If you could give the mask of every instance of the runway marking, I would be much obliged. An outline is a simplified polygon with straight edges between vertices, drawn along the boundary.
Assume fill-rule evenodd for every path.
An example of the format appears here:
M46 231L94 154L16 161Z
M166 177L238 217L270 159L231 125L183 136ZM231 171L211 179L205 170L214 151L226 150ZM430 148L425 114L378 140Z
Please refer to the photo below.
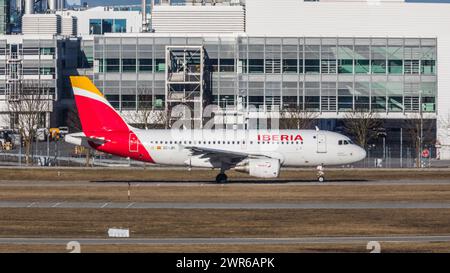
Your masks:
M51 207L54 208L60 205L62 203L59 202L57 203L56 203Z
M176 245L199 244L207 244L211 245L218 244L251 244L255 245L262 244L336 244L365 244L370 241L377 241L381 243L391 242L406 243L422 243L445 242L450 242L450 235L422 235L394 236L385 235L387 236L345 236L309 237L279 238L249 238L241 237L219 238L112 238L114 239L106 238L0 238L0 244L7 245L24 245L65 244L70 241L77 241L81 244L90 245L133 245L137 244L142 245Z
M223 209L234 210L245 209L252 210L277 209L281 210L286 209L339 209L343 210L352 209L450 209L450 202L422 202L418 201L400 202L395 202L391 201L387 202L311 202L289 203L276 203L272 202L256 203L248 203L230 202L218 203L208 202L204 203L194 202L110 202L103 203L93 202L57 202L58 206L54 203L38 202L31 202L4 201L0 201L0 208L49 208L56 207L64 209L66 208L83 209L99 209L103 208L114 209L202 209Z

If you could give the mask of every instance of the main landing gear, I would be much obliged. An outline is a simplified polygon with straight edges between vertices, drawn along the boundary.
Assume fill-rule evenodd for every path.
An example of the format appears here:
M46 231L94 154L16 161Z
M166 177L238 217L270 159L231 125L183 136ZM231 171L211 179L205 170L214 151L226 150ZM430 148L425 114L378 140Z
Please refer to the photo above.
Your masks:
M219 183L226 183L227 181L227 175L224 173L219 173L216 177L216 182Z
M317 174L318 182L325 182L325 176L323 164L318 166L317 167Z

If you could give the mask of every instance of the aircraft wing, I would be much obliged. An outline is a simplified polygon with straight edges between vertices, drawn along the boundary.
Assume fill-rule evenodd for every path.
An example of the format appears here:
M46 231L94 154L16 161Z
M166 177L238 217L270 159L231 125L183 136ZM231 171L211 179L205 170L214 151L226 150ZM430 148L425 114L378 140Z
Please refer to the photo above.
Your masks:
M207 158L211 161L220 161L232 165L238 163L244 159L249 158L268 158L268 156L256 154L247 153L218 149L201 147L193 146L186 146L185 148L191 151L192 155L197 156L201 158Z

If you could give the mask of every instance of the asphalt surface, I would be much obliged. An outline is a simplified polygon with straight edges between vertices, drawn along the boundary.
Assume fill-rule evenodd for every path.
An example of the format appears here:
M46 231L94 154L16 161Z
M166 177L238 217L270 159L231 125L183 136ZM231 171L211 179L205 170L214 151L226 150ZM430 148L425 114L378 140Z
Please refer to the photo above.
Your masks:
M337 185L346 186L369 185L450 185L450 177L449 179L411 180L375 180L359 181L333 180L321 183L311 180L285 180L281 179L277 180L254 180L250 179L246 180L231 180L224 184L218 184L213 181L169 181L147 180L126 180L122 181L106 180L78 181L39 181L19 180L15 181L9 180L0 180L0 187L39 187L43 186L58 187L71 187L86 186L99 187L103 186L107 187L112 186L124 186L128 187L128 182L132 186L136 187L155 186L206 186L225 187L230 185L234 186L247 185L252 185L257 186L261 185L270 186L270 185L277 186L304 186Z
M187 202L31 202L9 201L0 201L0 208L54 208L77 209L232 209L249 209L253 210L258 209L450 209L450 202L370 202L312 202L290 203L237 203L233 202L223 203L209 203Z
M437 242L450 242L450 235L423 236L419 235L411 235L409 236L369 236L335 237L308 237L286 238L103 238L105 239L97 238L0 238L0 244L7 245L51 245L66 244L71 241L75 241L83 245L173 245L184 245L200 244L204 245L213 244L226 244L230 245L239 244L292 244L346 244L367 243L371 241L384 242L428 243Z

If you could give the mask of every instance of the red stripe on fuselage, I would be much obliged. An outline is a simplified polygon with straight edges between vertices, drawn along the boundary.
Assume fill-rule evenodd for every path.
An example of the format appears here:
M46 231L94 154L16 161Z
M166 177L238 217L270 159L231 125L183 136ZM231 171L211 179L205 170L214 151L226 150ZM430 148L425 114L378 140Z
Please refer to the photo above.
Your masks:
M123 157L130 157L131 159L153 163L154 162L147 150L142 143L140 139L136 136L138 149L134 149L130 152L130 133L134 133L123 120L117 112L109 106L102 102L94 99L78 95L76 95L75 98L84 134L88 137L97 138L104 138L106 142L102 146L89 141L89 145L96 150Z

